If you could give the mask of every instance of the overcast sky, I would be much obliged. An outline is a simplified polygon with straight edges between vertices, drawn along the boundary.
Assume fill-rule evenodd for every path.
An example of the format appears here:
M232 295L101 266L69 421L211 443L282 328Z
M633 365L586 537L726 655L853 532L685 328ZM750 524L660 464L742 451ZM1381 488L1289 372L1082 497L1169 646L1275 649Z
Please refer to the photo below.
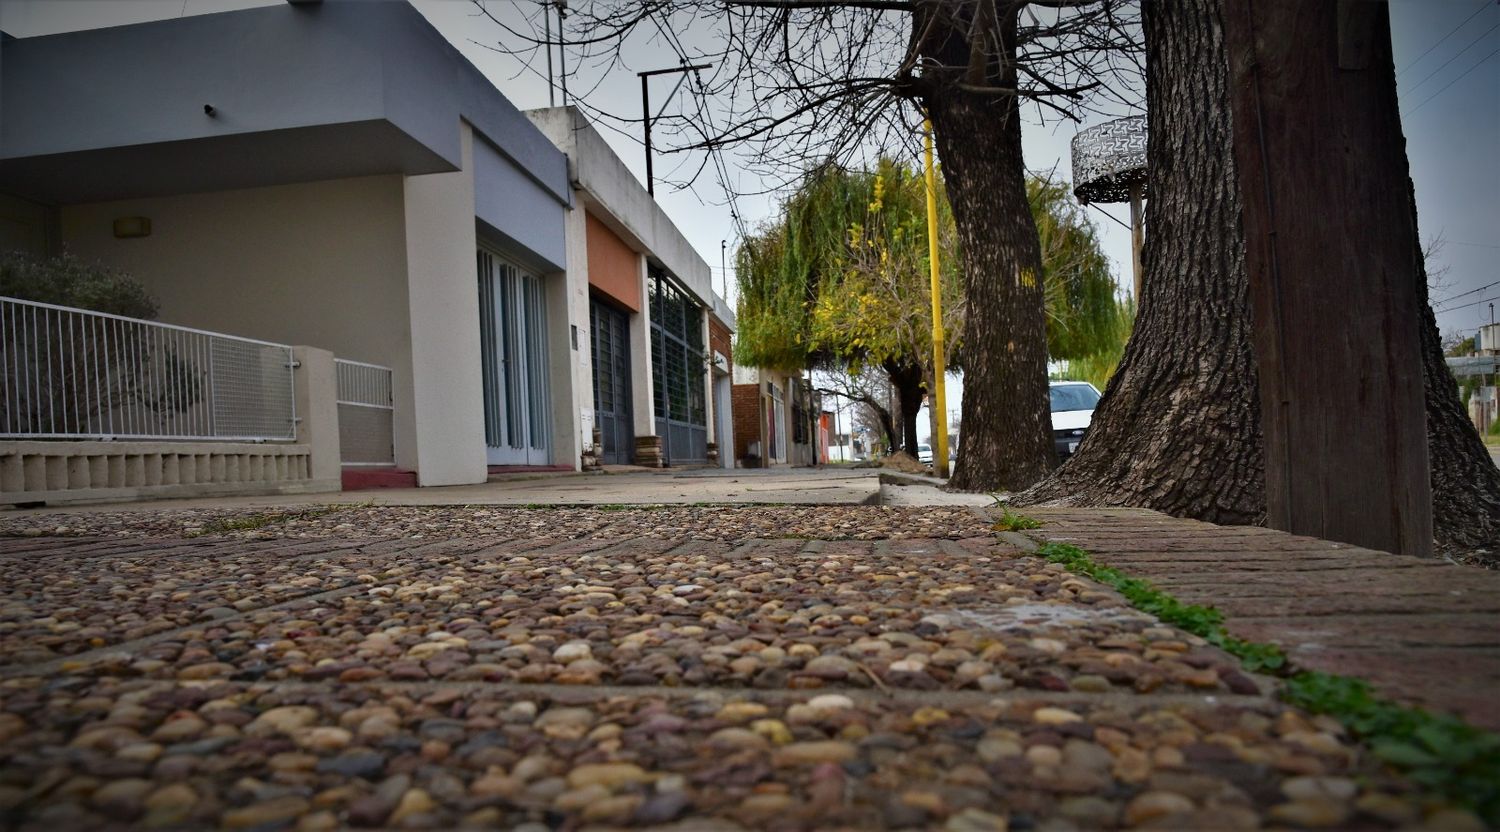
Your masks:
M1500 4L1494 0L1394 0L1391 13L1399 90L1423 240L1444 239L1434 264L1447 268L1441 292L1434 297L1442 331L1469 330L1490 318L1489 302L1500 304L1500 90ZM21 37L275 4L282 0L0 0L0 30ZM525 109L549 105L544 60L533 60L529 69L515 58L485 47L506 40L516 43L500 26L478 15L470 0L414 0L413 4L516 104ZM711 165L699 176L692 191L657 187L660 202L714 270L716 287L725 284L720 267L721 240L732 250L737 236L722 178ZM587 88L586 104L629 118L640 118L638 71L676 65L676 55L644 41L628 48L622 65L605 74L594 67L570 65L572 91ZM1023 134L1026 163L1032 169L1071 177L1067 148L1078 127L1068 122L1043 126L1030 118ZM1129 234L1119 225L1091 208L1121 285L1129 285ZM600 130L640 178L645 178L638 124L622 133L601 122ZM533 0L487 0L493 14L513 24L539 20L540 6ZM685 90L668 99L674 80L668 77L653 80L653 107L673 114L693 106ZM760 191L761 179L746 173L738 157L727 153L723 160L731 191ZM775 211L773 199L748 195L732 203L749 226ZM696 168L695 158L678 155L656 159L658 177ZM1129 216L1123 206L1112 206L1111 213L1122 221Z

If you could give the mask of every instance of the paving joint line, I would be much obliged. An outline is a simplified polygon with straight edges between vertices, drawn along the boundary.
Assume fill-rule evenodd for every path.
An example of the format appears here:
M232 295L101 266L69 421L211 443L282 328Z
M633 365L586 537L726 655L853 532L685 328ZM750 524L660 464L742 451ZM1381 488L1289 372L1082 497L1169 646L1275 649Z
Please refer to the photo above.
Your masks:
M457 690L469 693L504 693L545 697L563 702L624 697L636 698L701 699L795 703L830 694L844 695L857 703L873 704L975 706L1034 702L1048 705L1113 706L1140 709L1169 706L1254 708L1278 714L1289 707L1271 694L1225 694L1044 691L1014 688L1003 691L889 689L836 686L806 689L711 686L680 686L576 685L525 682L368 680L356 682L299 679L247 681L228 679L181 680L94 676L96 684L112 680L138 687L180 688L222 684L243 685L248 691L336 693L349 690L366 690L423 694Z

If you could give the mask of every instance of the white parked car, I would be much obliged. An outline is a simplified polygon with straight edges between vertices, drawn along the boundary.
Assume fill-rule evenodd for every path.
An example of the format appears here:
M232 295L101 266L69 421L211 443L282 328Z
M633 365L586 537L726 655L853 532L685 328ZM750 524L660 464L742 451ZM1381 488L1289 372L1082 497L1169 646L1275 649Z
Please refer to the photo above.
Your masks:
M917 458L919 462L927 464L932 464L934 460L934 452L930 444L922 443L917 446Z
M1065 460L1075 452L1091 423L1092 414L1102 394L1090 383L1078 381L1058 381L1050 383L1050 405L1054 443L1059 460Z

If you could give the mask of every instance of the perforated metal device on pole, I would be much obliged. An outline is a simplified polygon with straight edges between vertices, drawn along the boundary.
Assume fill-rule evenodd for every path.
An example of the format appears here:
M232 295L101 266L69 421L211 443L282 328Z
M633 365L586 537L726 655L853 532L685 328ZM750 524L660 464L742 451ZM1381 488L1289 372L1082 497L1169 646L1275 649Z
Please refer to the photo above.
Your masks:
M1147 122L1145 116L1133 116L1108 122L1080 131L1072 140L1072 159L1074 194L1083 204L1129 202L1132 186L1139 186L1144 197L1147 169Z
M1080 131L1072 140L1072 159L1075 197L1083 204L1129 202L1131 208L1132 264L1134 296L1139 300L1142 296L1142 269L1141 254L1144 236L1142 202L1147 196L1147 146L1148 130L1146 116L1132 116L1108 122Z

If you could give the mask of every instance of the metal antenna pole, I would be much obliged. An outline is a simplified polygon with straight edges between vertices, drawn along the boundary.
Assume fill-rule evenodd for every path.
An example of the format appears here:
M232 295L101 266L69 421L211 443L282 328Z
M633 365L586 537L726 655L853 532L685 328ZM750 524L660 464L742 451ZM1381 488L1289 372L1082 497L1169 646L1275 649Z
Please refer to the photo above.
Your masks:
M649 195L654 196L653 159L651 129L652 120L650 111L648 77L644 74L640 74L644 131L644 146L646 170L646 184Z
M555 0L559 23L558 27L559 41L558 47L559 59L559 73L561 82L563 105L567 107L569 100L567 81L564 22L567 8L567 0Z
M713 64L701 64L699 65L690 65L639 72L637 74L641 81L643 122L646 165L646 183L649 196L654 196L653 159L651 133L651 127L654 120L649 103L648 80L651 76L673 73L682 73L711 68Z
M546 37L547 67L547 75L549 87L549 107L556 106L551 35L551 10L546 0L541 0L544 13L544 21Z
M728 301L727 284L727 261L726 257L727 249L727 240L721 240L721 282L723 295L726 305ZM1493 303L1491 307L1493 319Z

